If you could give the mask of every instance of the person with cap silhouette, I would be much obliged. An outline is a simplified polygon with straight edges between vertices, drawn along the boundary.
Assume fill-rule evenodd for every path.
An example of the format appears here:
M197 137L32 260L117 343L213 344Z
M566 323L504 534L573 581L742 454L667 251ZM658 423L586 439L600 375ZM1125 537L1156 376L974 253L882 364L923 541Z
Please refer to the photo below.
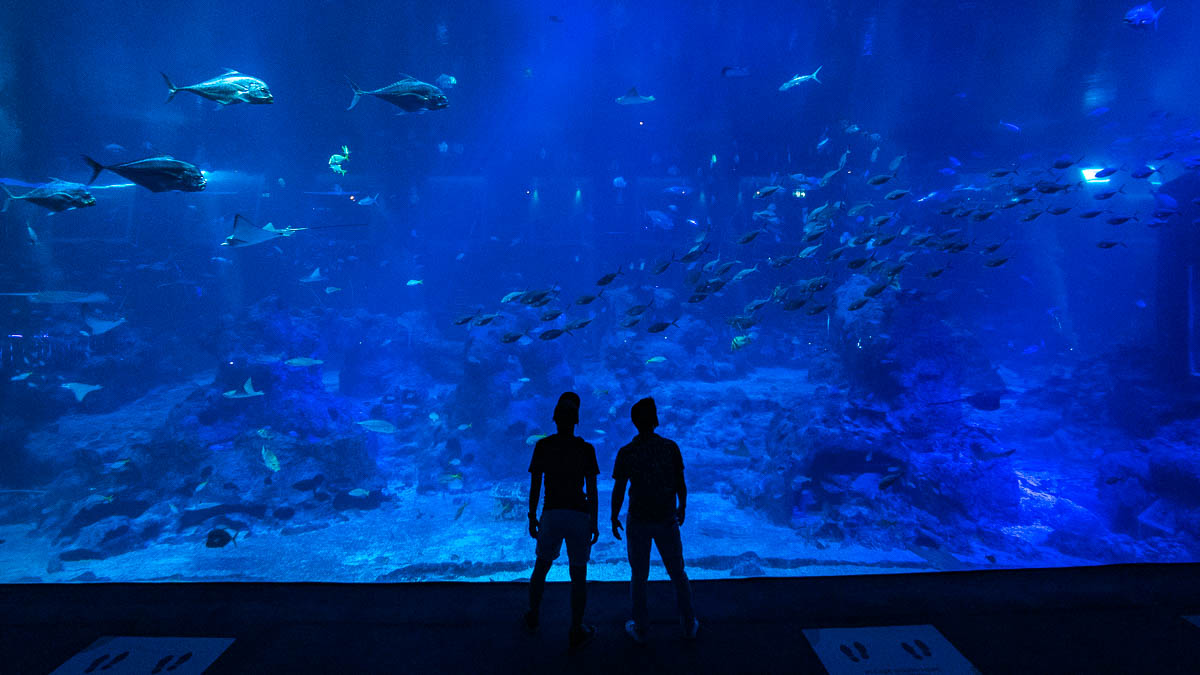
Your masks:
M631 408L631 416L638 433L631 442L620 449L614 464L611 521L613 535L620 541L621 523L619 519L627 484L630 492L630 503L626 520L627 553L631 570L632 619L625 623L626 633L638 644L645 643L647 623L647 596L651 543L655 544L668 574L674 585L678 610L686 638L694 639L700 626L693 609L690 583L684 568L680 531L685 519L687 494L681 451L676 443L655 433L658 423L656 404L652 398L642 398Z
M536 541L536 560L530 583L529 608L525 615L525 625L531 632L537 629L546 578L554 560L559 556L563 542L566 542L571 584L571 625L568 636L570 648L580 648L594 639L596 627L583 623L587 592L586 576L591 546L598 540L598 509L597 476L599 472L594 447L573 433L579 419L580 397L572 391L560 395L553 417L558 432L539 440L535 445L529 469L531 476L529 522L529 533ZM544 477L545 500L541 518L537 518L537 507Z

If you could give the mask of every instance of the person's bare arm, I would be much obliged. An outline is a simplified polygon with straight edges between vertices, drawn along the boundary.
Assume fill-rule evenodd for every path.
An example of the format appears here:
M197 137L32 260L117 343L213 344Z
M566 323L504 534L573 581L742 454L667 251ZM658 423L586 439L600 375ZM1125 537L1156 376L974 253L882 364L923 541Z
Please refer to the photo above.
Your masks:
M627 483L627 479L620 479L615 482L612 494L612 503L611 516L612 530L614 537L618 540L622 539L619 533L621 526L619 519L620 512L623 504Z
M679 460L679 469L677 474L675 490L678 502L677 515L677 522L681 527L685 520L687 497L687 490L682 461L681 457Z
M542 473L532 473L529 497L529 510L528 517L530 536L536 539L539 525L536 515L541 490L542 480Z
M586 496L589 508L589 512L591 517L591 543L595 544L598 539L599 534L598 529L598 499L597 480L595 475L590 475L585 478L586 488Z

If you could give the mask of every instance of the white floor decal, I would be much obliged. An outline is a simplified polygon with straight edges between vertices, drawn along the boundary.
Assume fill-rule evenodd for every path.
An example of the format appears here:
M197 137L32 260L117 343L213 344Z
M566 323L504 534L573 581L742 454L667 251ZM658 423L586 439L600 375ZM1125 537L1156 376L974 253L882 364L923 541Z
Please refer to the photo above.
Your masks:
M931 625L883 626L874 627L805 629L804 634L830 675L889 675L966 674L975 675L979 672Z
M233 638L175 637L123 637L101 637L86 649L76 655L54 671L51 675L75 675L79 674L112 675L137 673L141 675L200 675L234 642Z

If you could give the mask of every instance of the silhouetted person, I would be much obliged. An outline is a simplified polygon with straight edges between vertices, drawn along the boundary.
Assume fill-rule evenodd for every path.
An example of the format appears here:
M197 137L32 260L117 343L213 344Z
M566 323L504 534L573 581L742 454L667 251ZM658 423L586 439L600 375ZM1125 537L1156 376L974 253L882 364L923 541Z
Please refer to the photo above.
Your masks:
M638 435L618 452L613 472L615 483L612 495L612 533L621 540L619 517L627 482L631 488L626 527L627 550L631 573L632 619L626 622L625 631L638 643L644 642L647 618L647 582L649 574L651 541L653 541L675 588L678 609L686 638L695 638L699 625L693 607L689 580L685 572L679 527L684 523L687 494L682 457L677 444L654 433L659 421L653 398L643 398L632 407L631 418L638 431Z
M596 627L582 623L587 599L586 574L591 545L598 540L598 501L596 478L599 472L594 447L573 434L578 420L580 397L572 392L565 392L555 407L553 419L557 426L557 433L539 440L535 446L529 469L531 476L529 522L529 534L537 540L535 565L530 582L529 610L525 613L525 624L531 631L537 628L546 577L565 539L569 563L572 614L569 641L570 647L582 647L595 636ZM545 475L545 503L540 522L537 516L537 506L543 481Z

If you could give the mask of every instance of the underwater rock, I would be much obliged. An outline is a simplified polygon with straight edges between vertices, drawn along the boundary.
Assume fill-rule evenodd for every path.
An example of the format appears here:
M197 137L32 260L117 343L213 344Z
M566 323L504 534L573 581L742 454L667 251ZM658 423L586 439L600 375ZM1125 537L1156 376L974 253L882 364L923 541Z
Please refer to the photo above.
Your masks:
M84 560L102 560L110 556L106 554L89 549L73 549L62 552L58 556L59 559L65 562L72 562Z
M765 576L766 574L762 566L762 561L756 553L752 552L745 552L739 556L734 563L730 573L731 576L742 577L750 577Z
M115 499L111 501L98 503L80 509L62 529L59 534L60 538L73 539L81 529L87 527L107 518L118 516L136 518L144 513L151 505L148 501Z

